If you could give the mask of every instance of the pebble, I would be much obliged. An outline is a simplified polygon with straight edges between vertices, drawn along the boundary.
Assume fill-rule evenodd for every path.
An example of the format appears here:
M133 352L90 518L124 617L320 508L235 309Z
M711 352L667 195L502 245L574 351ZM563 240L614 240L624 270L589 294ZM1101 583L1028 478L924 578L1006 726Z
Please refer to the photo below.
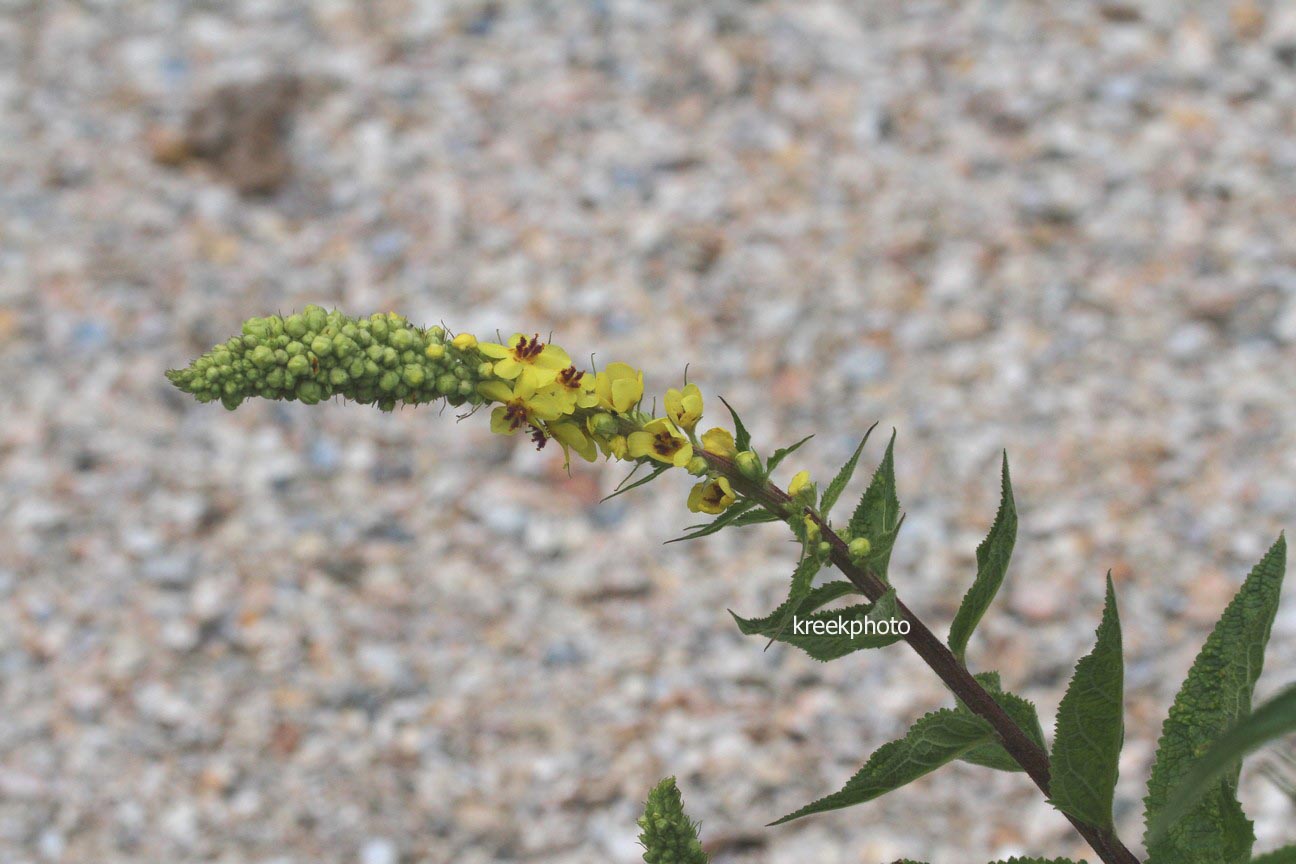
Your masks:
M763 823L834 788L918 713L949 702L939 683L901 646L825 665L737 634L726 610L763 615L779 602L794 560L775 525L664 547L687 524L688 478L670 476L602 505L621 475L491 435L485 415L253 403L232 414L176 397L161 373L237 330L245 316L321 303L503 333L553 331L574 357L642 364L653 394L690 376L707 394L707 423L728 423L717 394L745 415L763 451L817 433L783 468L830 478L871 422L880 421L842 512L864 485L892 426L905 525L892 564L899 591L941 633L975 572L974 551L998 504L998 454L1008 448L1022 526L1006 587L971 642L969 659L1051 711L1094 631L1106 569L1116 570L1130 678L1120 831L1138 838L1138 796L1167 705L1209 625L1278 530L1293 528L1296 211L1289 107L1296 96L1296 13L1281 4L1236 3L1217 14L1163 0L1078 6L1062 17L1030 4L964 4L935 20L926 5L825 2L573 4L564 16L513 3L314 4L302 15L264 3L17 4L0 26L0 54L22 42L18 75L0 76L0 276L0 717L0 861L635 862L635 815L649 786L672 773L722 861L997 860L1010 854L1089 855L1021 779L957 765L867 807L770 830ZM1258 834L1275 846L1292 812L1259 770L1241 777ZM1296 619L1281 610L1263 683L1289 678Z

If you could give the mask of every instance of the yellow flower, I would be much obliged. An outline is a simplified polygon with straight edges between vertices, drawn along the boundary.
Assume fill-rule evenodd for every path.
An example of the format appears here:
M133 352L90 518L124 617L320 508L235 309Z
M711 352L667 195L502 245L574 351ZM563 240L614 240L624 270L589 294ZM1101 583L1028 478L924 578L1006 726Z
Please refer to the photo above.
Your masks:
M735 502L735 496L727 478L722 477L704 481L696 485L691 489L688 499L688 506L691 512L703 512L714 515L722 512Z
M482 342L478 347L481 354L494 360L494 375L507 381L529 376L537 388L555 380L559 370L571 365L570 357L564 350L557 346L540 342L537 334L530 338L518 333L510 337L507 345Z
M565 404L565 413L571 413L577 408L591 408L597 406L599 402L592 376L588 376L584 371L578 370L573 366L569 366L557 373L556 380L545 388L556 394Z
M600 442L600 446L606 455L618 460L623 460L627 457L628 451L628 445L626 436L617 434L606 440L606 444Z
M476 337L470 333L461 333L454 337L452 341L452 345L459 350L470 350L478 345Z
M563 448L565 457L565 465L570 459L570 451L575 450L586 462L594 462L597 457L597 450L594 442L578 424L569 421L548 424L547 429Z
M694 384L687 384L682 391L671 388L665 393L665 404L668 417L681 428L687 430L693 430L703 413L703 400L699 388Z
M643 397L643 372L621 362L609 363L605 370L597 374L595 385L599 403L604 409L620 413L629 412Z
M491 412L491 430L498 434L514 434L524 426L534 425L539 421L555 420L563 414L561 401L552 393L538 393L534 382L527 377L517 380L512 388L500 381L489 381L478 385L478 392L490 400L502 403Z
M704 450L715 455L724 457L732 460L736 455L736 445L733 436L728 430L718 427L714 427L701 435L701 442Z
M634 458L649 457L658 461L678 467L686 466L692 458L692 447L690 443L667 418L658 418L648 422L642 430L631 433L627 439L628 453Z
M802 503L813 503L815 496L815 488L811 480L809 471L801 470L793 477L788 487L788 494Z

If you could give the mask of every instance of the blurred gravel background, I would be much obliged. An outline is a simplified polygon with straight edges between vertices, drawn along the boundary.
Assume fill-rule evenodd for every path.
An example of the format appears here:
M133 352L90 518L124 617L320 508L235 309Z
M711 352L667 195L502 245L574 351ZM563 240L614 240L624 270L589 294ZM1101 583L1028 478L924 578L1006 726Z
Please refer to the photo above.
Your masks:
M551 331L572 353L644 364L654 393L689 376L741 408L766 448L819 432L796 466L831 472L871 421L894 428L905 525L893 570L904 596L941 630L974 571L973 550L995 512L999 450L1010 451L1023 525L1008 586L973 644L973 662L1038 701L1047 723L1099 616L1104 571L1114 569L1126 624L1128 729L1118 817L1131 844L1139 839L1142 785L1165 709L1211 622L1279 529L1296 527L1296 117L1296 6L1282 3L774 2L147 2L0 2L0 861L24 862L631 862L638 857L633 820L649 784L674 772L720 863L886 862L902 855L962 864L1014 853L1086 854L1024 778L958 765L872 805L768 830L762 824L838 786L872 749L945 700L935 680L902 646L826 666L738 635L725 609L763 614L783 591L794 553L776 529L662 547L688 519L682 478L598 507L620 472L579 464L568 480L555 453L490 437L483 417L259 403L230 414L170 392L161 373L237 330L243 317L315 302L488 332ZM1263 848L1291 838L1292 804L1252 770L1243 787ZM1296 602L1287 602L1275 630L1264 693L1296 674Z

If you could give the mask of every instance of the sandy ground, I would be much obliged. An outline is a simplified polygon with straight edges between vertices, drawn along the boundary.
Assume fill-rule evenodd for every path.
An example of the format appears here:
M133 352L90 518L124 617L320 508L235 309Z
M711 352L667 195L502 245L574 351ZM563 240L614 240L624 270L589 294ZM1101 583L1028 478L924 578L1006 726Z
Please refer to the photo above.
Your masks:
M765 449L817 432L791 469L832 472L872 421L898 430L897 472L907 519L892 571L902 595L942 633L974 571L973 550L995 512L999 451L1009 450L1023 524L1008 586L974 641L971 659L1053 714L1075 659L1089 648L1109 567L1120 590L1128 666L1127 735L1117 816L1136 844L1145 776L1166 707L1212 621L1279 529L1296 527L1296 145L1296 7L1276 3L382 2L0 2L0 859L9 862L430 862L633 862L638 801L662 774L676 774L718 862L975 862L1016 853L1085 855L1069 828L1022 777L955 765L877 803L768 830L764 823L835 788L880 744L947 697L903 646L823 665L738 635L725 609L762 614L778 601L795 554L776 527L663 547L688 520L683 477L599 506L620 473L580 464L567 478L555 453L492 437L482 416L252 403L232 414L171 392L161 374L234 331L244 317L314 302L479 330L552 332L572 353L644 365L652 393L689 378L740 409ZM1252 769L1243 792L1264 848L1291 839L1292 802ZM1263 693L1296 674L1296 603L1287 602L1275 628Z

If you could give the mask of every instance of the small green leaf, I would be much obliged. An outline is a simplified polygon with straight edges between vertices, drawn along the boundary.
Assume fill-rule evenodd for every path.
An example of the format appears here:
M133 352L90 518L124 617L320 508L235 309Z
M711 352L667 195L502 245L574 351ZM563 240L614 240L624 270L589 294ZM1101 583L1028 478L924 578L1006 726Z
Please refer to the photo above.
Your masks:
M740 452L750 449L751 437L748 431L743 424L737 413L727 401L720 397L720 400L728 410L733 420L735 428L735 446L737 451Z
M883 595L876 603L855 605L839 609L813 612L809 610L830 601L824 600L816 605L808 596L794 615L787 615L786 621L770 621L774 616L755 623L733 616L744 635L764 635L775 641L801 648L814 659L826 662L859 650L885 647L902 639L904 635L894 630L889 622L901 620L894 590ZM839 585L848 583L828 583Z
M778 521L782 521L782 517L763 508L760 508L755 510L744 513L732 523L732 527L741 527Z
M683 536L666 541L666 544L695 539L713 534L734 523L753 508L757 506L757 502L748 500L732 505L710 522L691 526Z
M849 780L841 790L814 802L772 823L778 825L805 816L864 803L905 785L958 758L977 746L993 739L994 733L986 721L973 715L953 709L943 709L924 716L914 723L904 738L887 743L874 752L860 771Z
M1220 735L1249 713L1253 687L1262 669L1263 655L1277 610L1285 568L1286 542L1281 535L1263 559L1255 566L1211 632L1176 697L1163 728L1148 785L1145 820L1148 826L1157 822L1171 794L1187 774L1196 758L1205 753ZM1239 765L1233 764L1218 786L1204 796L1186 815L1172 822L1158 839L1144 835L1151 864L1231 864L1247 860L1254 837L1235 797Z
M730 611L743 635L762 635L769 636L785 618L789 614L789 610L794 610L798 614L807 614L839 598L853 594L858 595L859 591L852 583L842 580L838 580L815 587L803 598L798 602L788 599L766 617L754 619L745 619Z
M682 799L674 777L667 777L651 790L647 798L643 816L637 821L640 828L639 842L645 849L643 860L648 864L708 864L710 858L703 850L698 838L698 824L692 821L684 811Z
M1001 476L1001 498L999 508L989 533L976 550L977 572L974 582L965 595L951 626L948 642L952 651L959 660L963 662L969 638L994 599L1003 581L1014 547L1017 529L1017 516L1010 478L1006 451L1003 457Z
M1173 792L1159 816L1149 828L1149 835L1154 841L1163 835L1167 827L1185 815L1189 809L1247 754L1273 740L1296 731L1296 685L1292 685L1259 707L1217 739L1208 751L1195 762Z
M1091 653L1080 659L1059 708L1051 757L1052 777L1049 787L1050 802L1064 812L1082 821L1108 829L1113 827L1113 804L1120 752L1124 737L1123 714L1123 665L1121 631L1113 584L1109 573L1107 577L1106 601L1094 648Z
M1251 864L1296 864L1296 845L1290 845L1262 855L1252 860Z
M625 485L638 469L638 466L626 477L614 492L603 498L601 503L606 501L644 485L654 480L673 466L662 464L653 468L650 474L631 484Z
M891 550L900 524L899 504L896 492L893 450L896 436L894 430L882 461L876 470L849 523L851 536L868 538L873 547L865 564L885 580Z
M851 480L861 454L872 432L877 426L876 421L866 432L853 454L829 484L823 493L820 504L820 512L826 517L839 498Z
M998 672L984 672L974 676L990 694L993 698L1041 750L1047 750L1036 706L1028 700L1001 688ZM1024 772L1024 768L997 742L979 746L962 757L961 761L1007 772Z
M766 468L767 472L772 472L786 457L794 452L811 439L814 435L810 435L785 448L776 449L768 461Z
M1007 859L1001 859L989 864L1087 864L1082 858L1078 863L1072 859L1059 858L1049 859L1030 857L1023 858L1019 857L1015 857Z
M822 567L822 563L818 557L808 554L804 554L793 574L790 584L787 605L789 610L800 605L811 591L811 586L814 578ZM771 643L779 638L795 616L789 611L779 624L774 634L769 635Z

